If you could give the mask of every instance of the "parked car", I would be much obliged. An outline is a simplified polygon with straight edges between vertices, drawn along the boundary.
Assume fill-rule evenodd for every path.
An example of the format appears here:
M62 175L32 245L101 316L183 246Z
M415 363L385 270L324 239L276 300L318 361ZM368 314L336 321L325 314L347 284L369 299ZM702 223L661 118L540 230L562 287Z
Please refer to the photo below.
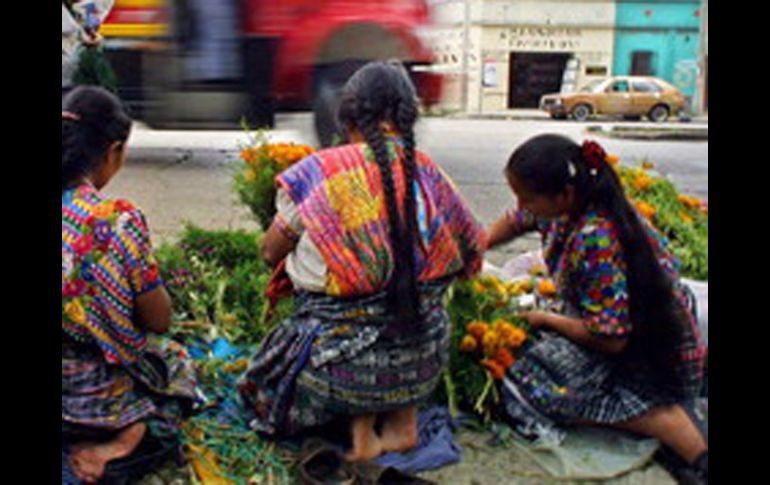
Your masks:
M679 90L667 82L658 78L635 76L614 76L589 83L577 92L569 93L546 94L541 97L539 108L549 113L553 119L565 119L569 116L577 121L584 121L593 115L611 115L637 119L645 115L653 122L661 122L685 109L686 99Z

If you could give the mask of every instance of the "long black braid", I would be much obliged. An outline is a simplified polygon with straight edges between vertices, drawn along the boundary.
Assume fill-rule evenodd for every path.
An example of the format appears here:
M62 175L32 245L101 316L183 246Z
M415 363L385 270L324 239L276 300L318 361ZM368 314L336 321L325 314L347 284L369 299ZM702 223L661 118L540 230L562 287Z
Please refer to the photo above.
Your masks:
M390 228L389 235L394 257L393 272L386 288L388 307L394 319L388 329L388 333L403 334L419 316L415 251L415 240L417 232L416 205L413 187L416 175L415 156L415 144L412 126L416 120L417 110L414 90L402 66L396 63L373 62L363 67L349 80L344 89L338 116L342 126L357 129L363 136L368 146L372 151L381 175ZM382 125L386 121L396 125L403 139L405 158L401 160L406 184L404 207L406 221L402 223L398 203L390 157Z
M69 93L62 102L62 190L64 191L97 168L110 146L115 142L125 142L130 134L131 121L118 98L104 89L93 86L80 86Z

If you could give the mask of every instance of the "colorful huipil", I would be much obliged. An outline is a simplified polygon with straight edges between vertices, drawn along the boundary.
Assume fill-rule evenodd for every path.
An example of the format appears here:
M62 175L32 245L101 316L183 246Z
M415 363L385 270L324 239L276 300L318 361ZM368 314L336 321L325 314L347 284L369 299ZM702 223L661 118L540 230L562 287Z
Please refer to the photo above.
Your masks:
M267 434L284 435L329 422L336 416L387 411L415 404L430 396L447 364L450 335L449 322L442 298L453 278L473 275L480 270L486 242L485 233L445 174L423 153L416 151L415 192L419 232L414 249L421 319L411 323L409 335L388 336L383 330L392 319L388 312L384 290L393 271L394 257L389 240L389 221L379 169L370 150L364 144L351 144L314 153L278 176L277 182L295 204L299 222L282 220L285 215L279 210L275 221L287 232L299 232L296 237L310 239L326 265L320 291L298 291L295 314L272 332L260 348L238 387L253 416L252 427ZM398 139L387 139L399 209L403 214L406 183L400 160L404 152Z
M127 201L107 198L89 185L82 185L62 192L62 426L73 429L79 426L115 430L151 416L154 424L153 430L159 433L173 433L179 417L177 412L181 404L170 397L179 397L183 402L194 397L195 382L185 349L175 342L148 334L133 321L137 297L156 288L162 284L152 252L146 220L140 210Z
M630 318L626 265L618 233L613 223L601 212L590 210L575 221L569 221L566 216L556 220L539 220L527 211L514 209L507 214L509 219L520 233L537 230L541 233L544 259L557 288L557 299L550 309L581 319L587 330L597 336L618 337L627 336L634 325ZM582 347L553 332L544 332L545 337L525 353L509 371L508 376L529 403L551 418L564 420L577 419L608 423L626 420L639 415L657 405L671 402L671 397L647 378L643 372L626 375L611 357ZM680 349L680 368L675 370L684 373L686 385L685 394L693 396L700 389L705 351L692 310L692 301L684 286L679 283L678 262L667 249L667 241L640 217L654 251L664 271L674 282L675 299L684 337Z

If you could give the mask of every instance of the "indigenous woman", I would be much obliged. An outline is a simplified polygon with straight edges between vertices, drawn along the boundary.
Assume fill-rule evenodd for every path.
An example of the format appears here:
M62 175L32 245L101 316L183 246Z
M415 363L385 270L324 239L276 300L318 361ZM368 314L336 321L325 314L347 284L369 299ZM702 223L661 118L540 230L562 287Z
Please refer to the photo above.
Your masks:
M417 405L432 393L448 360L450 324L442 299L448 286L455 278L471 276L480 270L486 235L446 175L426 154L416 149L413 129L418 113L414 88L401 64L377 62L366 65L349 80L343 91L338 117L350 143L313 154L278 176L277 214L264 239L262 249L265 259L274 266L285 260L285 270L296 290L296 312L267 337L239 386L247 406L255 412L254 427L269 436L287 436L340 419L349 424L352 440L348 460L369 460L383 452L407 450L417 443Z

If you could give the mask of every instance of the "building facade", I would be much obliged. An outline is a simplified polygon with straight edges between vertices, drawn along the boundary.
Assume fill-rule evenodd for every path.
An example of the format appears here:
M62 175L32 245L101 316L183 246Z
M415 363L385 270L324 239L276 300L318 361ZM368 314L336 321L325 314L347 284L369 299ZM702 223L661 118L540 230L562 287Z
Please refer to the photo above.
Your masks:
M617 18L615 32L615 58L613 70L616 75L648 75L662 78L680 89L685 96L693 99L697 90L699 75L699 54L702 7L701 0L617 0Z
M431 0L430 4L435 28L432 35L438 63L437 68L446 75L444 108L475 113L486 113L525 108L537 108L540 96L547 93L572 91L589 82L609 75L648 74L663 78L680 88L686 96L694 96L702 71L699 67L700 31L702 20L701 0Z

